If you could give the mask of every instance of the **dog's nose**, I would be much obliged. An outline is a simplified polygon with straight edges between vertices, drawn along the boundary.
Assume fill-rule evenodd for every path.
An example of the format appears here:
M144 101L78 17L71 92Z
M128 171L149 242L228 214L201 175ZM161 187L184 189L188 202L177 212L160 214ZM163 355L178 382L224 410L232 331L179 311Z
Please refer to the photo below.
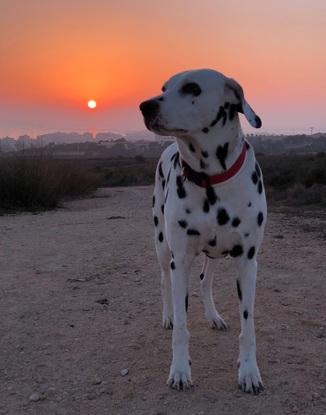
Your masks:
M154 118L158 113L159 111L159 105L157 101L153 99L141 103L139 107L144 117L148 119Z

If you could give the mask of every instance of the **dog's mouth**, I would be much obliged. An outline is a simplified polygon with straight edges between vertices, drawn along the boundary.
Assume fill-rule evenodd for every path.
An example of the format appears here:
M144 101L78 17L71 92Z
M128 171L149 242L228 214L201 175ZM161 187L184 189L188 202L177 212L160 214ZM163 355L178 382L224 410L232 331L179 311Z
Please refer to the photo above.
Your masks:
M167 136L187 133L187 130L179 128L169 128L164 125L159 118L160 117L157 117L153 120L146 120L145 118L145 124L148 129L153 132L159 135L165 135Z

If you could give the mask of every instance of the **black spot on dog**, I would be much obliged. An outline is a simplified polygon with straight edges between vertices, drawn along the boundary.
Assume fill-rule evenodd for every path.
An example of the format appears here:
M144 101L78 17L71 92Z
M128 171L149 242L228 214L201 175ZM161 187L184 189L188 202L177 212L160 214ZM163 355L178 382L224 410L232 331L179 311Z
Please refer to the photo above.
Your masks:
M256 115L255 118L256 128L260 128L262 126L262 122L260 118Z
M240 111L241 111L241 109L238 104L232 104L230 105L229 114L229 119L231 122L234 118L236 113Z
M183 180L182 176L178 175L176 179L177 193L179 198L185 198L186 196L186 192L183 184Z
M192 213L191 212L191 210L187 208L186 207L185 212L188 214Z
M209 245L213 247L217 246L216 245L216 235L215 238L209 241L208 244Z
M245 140L246 149L248 150L250 148L250 144Z
M163 190L164 190L166 182L164 179L162 182L162 186Z
M261 175L261 171L258 163L256 161L255 168L258 178L259 177L260 179Z
M223 169L225 170L227 169L226 166L225 161L227 157L228 153L228 148L229 144L227 141L223 146L219 145L217 148L216 152L216 156L220 163Z
M258 177L256 172L253 172L251 178L254 184L257 184L258 180Z
M166 181L167 185L168 184L170 179L171 169L169 169L168 175Z
M185 298L185 305L186 313L188 310L189 303L188 299L189 301L188 293Z
M223 106L220 106L219 110L218 111L215 119L211 122L210 126L212 127L216 125L221 119L223 119L222 124L224 126L226 122L227 118L227 114Z
M164 101L164 99L165 98L162 97L158 98L158 101Z
M231 249L230 253L231 257L237 257L242 255L243 253L243 249L241 245L236 245Z
M251 207L252 205L252 203L250 201L248 204L248 207Z
M192 143L189 143L189 147L188 145L190 151L193 152L195 152L195 149Z
M200 95L202 91L200 87L197 83L193 82L189 82L182 86L181 90L180 88L180 93L183 94L189 94L194 96L198 96Z
M180 175L179 174L176 178L176 183L177 187L183 187L183 177Z
M217 214L217 220L219 225L224 225L228 222L230 218L227 212L224 208L219 208Z
M187 232L188 235L192 236L196 236L200 235L200 232L198 230L194 229L188 229Z
M153 195L152 202L152 206L154 209L155 203L155 195Z
M209 129L206 127L202 129L202 132L207 133L209 132Z
M252 259L254 257L255 253L255 248L253 245L248 251L247 257L249 258L247 259Z
M174 261L171 261L170 266L171 270L174 270L175 269L175 265Z
M161 211L164 216L164 204L162 204L161 207Z
M163 234L161 231L158 236L158 240L161 242L163 242Z
M187 227L187 222L185 220L182 220L178 221L178 222L180 226L180 227L185 228Z
M245 233L244 236L247 237L251 234L248 233Z
M257 218L257 222L259 226L261 226L263 222L264 218L263 213L261 212L259 212Z
M179 158L179 152L177 152L172 155L170 161L171 159L171 163L173 160L173 166L175 170L178 164L179 164L180 167Z
M159 221L158 222L158 217L156 216L154 216L154 225L157 226Z
M239 280L237 280L236 283L237 287L237 291L238 297L241 302L242 298L242 293Z
M176 170L176 168L177 166L181 167L180 160L180 156L178 152L174 160L173 165Z
M159 170L158 168L159 174L159 176L162 178L164 178L164 176L162 168L162 162L160 162L159 165Z
M261 180L260 180L258 184L258 193L261 194L263 189L263 186Z
M200 276L200 280L203 280L204 278L204 273L201 273Z
M201 169L205 169L207 166L206 162L205 164L204 162L201 158L200 161L200 167Z
M171 253L172 258L174 258L174 254L172 250Z
M223 118L222 125L223 123L223 127L226 123L227 119L227 113L224 108L225 107L220 107L220 114L221 112L220 118Z
M243 315L244 319L247 320L248 318L248 311L246 310L244 310Z
M232 226L234 227L238 227L241 222L239 218L237 217L235 217L232 221Z
M208 213L210 209L209 203L207 198L206 200L205 198L203 206L203 211L206 213Z
M211 205L214 205L218 199L218 198L213 187L207 187L206 190L206 195L208 200Z
M164 202L165 204L168 198L169 190L168 188L165 196Z
M201 153L204 158L208 158L209 155L207 151L202 151Z
M229 108L229 104L230 106L229 102L225 102L224 105L225 110L226 109Z

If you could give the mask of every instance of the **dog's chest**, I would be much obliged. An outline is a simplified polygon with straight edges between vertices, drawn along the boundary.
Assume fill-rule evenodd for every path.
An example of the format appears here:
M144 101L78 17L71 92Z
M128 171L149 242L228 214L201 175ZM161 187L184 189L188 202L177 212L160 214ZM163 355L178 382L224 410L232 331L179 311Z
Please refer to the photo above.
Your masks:
M252 180L252 176L255 169L255 159L250 160L239 175L222 184L208 189L202 188L186 180L182 176L181 169L173 169L170 179L165 190L166 198L166 215L167 225L170 229L172 234L177 238L181 235L186 235L188 242L198 250L203 251L209 256L216 257L230 253L234 246L243 245L248 241L259 238L262 230L257 222L260 214L265 216L266 205L261 176L259 180L262 186L258 188L258 180Z

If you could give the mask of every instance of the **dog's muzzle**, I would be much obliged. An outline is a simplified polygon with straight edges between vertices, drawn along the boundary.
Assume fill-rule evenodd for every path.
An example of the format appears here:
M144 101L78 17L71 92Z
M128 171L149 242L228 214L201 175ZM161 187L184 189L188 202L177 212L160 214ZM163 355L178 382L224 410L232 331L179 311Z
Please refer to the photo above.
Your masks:
M143 115L146 125L150 125L154 123L159 113L159 109L160 109L158 102L156 100L152 99L153 100L148 100L141 103L139 107Z

